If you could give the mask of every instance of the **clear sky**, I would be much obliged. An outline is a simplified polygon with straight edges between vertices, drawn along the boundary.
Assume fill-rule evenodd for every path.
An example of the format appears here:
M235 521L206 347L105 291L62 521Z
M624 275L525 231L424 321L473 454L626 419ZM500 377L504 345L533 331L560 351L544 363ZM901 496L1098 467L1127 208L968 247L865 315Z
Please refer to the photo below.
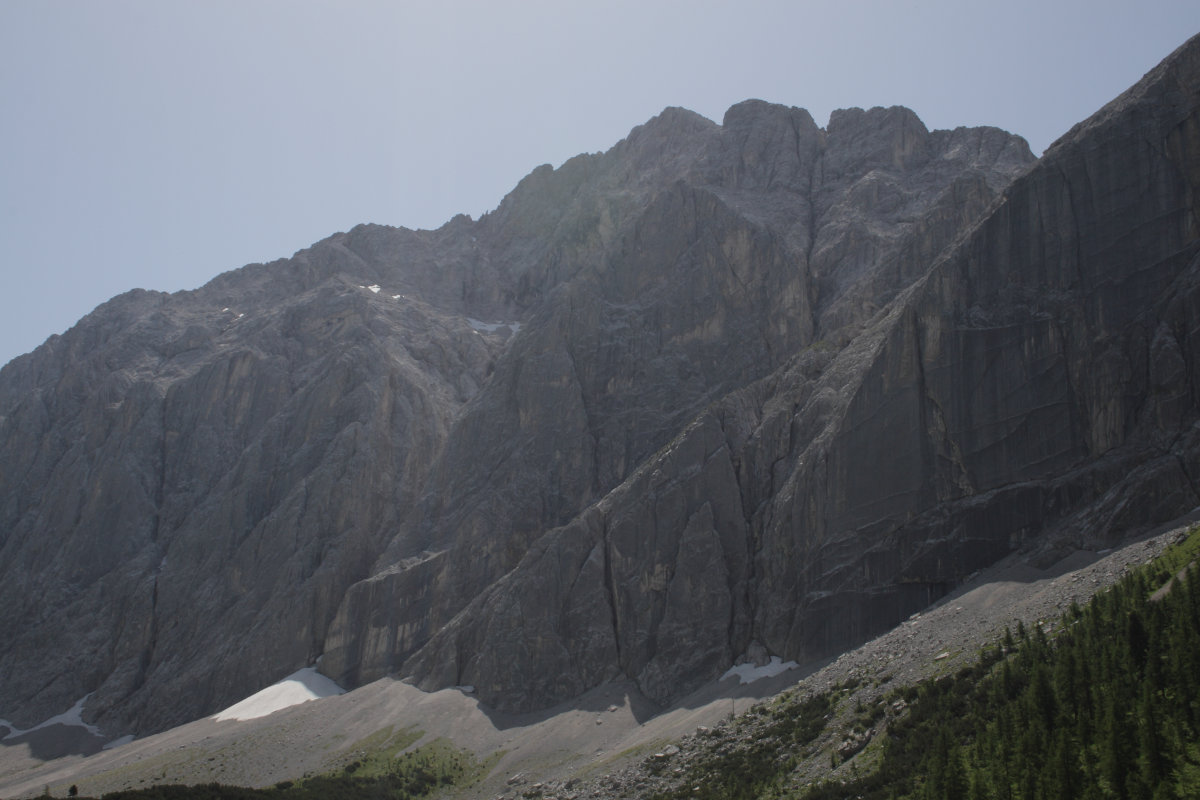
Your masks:
M807 108L822 126L836 107L906 104L932 128L989 124L1026 136L1035 153L1125 89L1200 28L1200 2L1193 0L888 1L774 2L503 0L419 2L359 0L0 0L0 364L32 349L113 295L137 287L172 291L196 287L226 269L285 256L361 221L430 229L461 212L477 217L492 208L533 167L608 148L666 106L685 106L719 122L727 106L751 97Z

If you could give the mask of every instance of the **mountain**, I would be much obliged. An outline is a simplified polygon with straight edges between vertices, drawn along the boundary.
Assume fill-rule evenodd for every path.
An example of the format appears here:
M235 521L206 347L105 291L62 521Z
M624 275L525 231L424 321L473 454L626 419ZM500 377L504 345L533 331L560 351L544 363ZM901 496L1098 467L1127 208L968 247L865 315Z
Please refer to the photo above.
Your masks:
M151 732L220 709L320 658L320 670L348 688L394 673L429 689L470 683L490 708L541 709L614 679L630 679L653 703L668 704L745 656L815 661L892 627L1009 552L1103 546L1200 504L1196 401L1200 44L1195 38L1035 161L1022 139L992 128L929 131L907 108L836 111L822 130L806 111L749 100L728 110L721 124L669 108L607 152L536 169L482 220L457 217L435 232L359 225L283 260L225 273L195 292L122 294L0 372L0 714L23 729L85 699L82 718L110 734Z

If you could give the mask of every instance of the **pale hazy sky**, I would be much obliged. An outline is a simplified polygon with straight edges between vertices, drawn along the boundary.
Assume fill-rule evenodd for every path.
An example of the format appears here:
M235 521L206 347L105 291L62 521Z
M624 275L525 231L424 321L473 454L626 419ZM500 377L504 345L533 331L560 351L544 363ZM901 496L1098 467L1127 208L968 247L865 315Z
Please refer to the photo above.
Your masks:
M719 122L728 106L750 97L807 108L822 126L833 108L900 104L912 108L931 129L988 123L1027 137L1035 153L1133 83L1200 28L1200 1L992 1L736 2L394 2L290 0L0 0L0 365L62 331L107 298L134 287L174 291L198 286L226 269L285 256L359 222L435 228L460 211L476 217L492 208L533 167L608 148L666 106L685 106Z

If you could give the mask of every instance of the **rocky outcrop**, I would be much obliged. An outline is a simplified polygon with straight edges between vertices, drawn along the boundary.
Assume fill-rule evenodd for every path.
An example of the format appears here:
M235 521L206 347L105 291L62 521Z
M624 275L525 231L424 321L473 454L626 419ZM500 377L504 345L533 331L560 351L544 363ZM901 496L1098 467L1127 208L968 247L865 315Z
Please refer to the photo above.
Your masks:
M455 218L435 232L361 226L283 260L226 273L195 292L124 294L0 372L0 606L0 715L25 726L89 698L83 715L113 733L153 730L221 707L321 656L321 670L348 685L399 672L428 688L471 683L487 704L508 709L543 707L623 675L664 704L751 650L801 660L827 656L897 623L979 568L1016 548L1108 539L1197 505L1196 366L1200 44L1190 42L1141 83L1062 139L1036 165L1023 140L993 128L930 132L908 109L842 110L822 130L805 111L751 100L731 108L720 125L681 109L668 109L607 152L535 169L484 219Z

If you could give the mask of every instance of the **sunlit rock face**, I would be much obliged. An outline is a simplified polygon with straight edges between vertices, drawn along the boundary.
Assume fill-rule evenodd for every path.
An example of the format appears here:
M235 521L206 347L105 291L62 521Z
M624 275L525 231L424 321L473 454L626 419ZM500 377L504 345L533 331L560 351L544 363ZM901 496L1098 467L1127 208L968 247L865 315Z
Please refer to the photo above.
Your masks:
M145 732L216 711L311 663L347 687L394 672L430 689L468 683L488 705L508 709L541 708L622 676L663 704L723 672L747 650L799 661L827 656L883 630L939 597L969 573L1018 548L1101 543L1195 507L1197 302L1200 48L1193 42L1035 161L1022 139L992 128L930 131L906 108L837 111L822 130L806 111L747 100L717 122L670 108L606 152L535 169L484 219L456 218L434 232L360 225L284 260L225 273L195 292L123 294L0 372L0 715L25 728L89 695L82 717L112 733Z

